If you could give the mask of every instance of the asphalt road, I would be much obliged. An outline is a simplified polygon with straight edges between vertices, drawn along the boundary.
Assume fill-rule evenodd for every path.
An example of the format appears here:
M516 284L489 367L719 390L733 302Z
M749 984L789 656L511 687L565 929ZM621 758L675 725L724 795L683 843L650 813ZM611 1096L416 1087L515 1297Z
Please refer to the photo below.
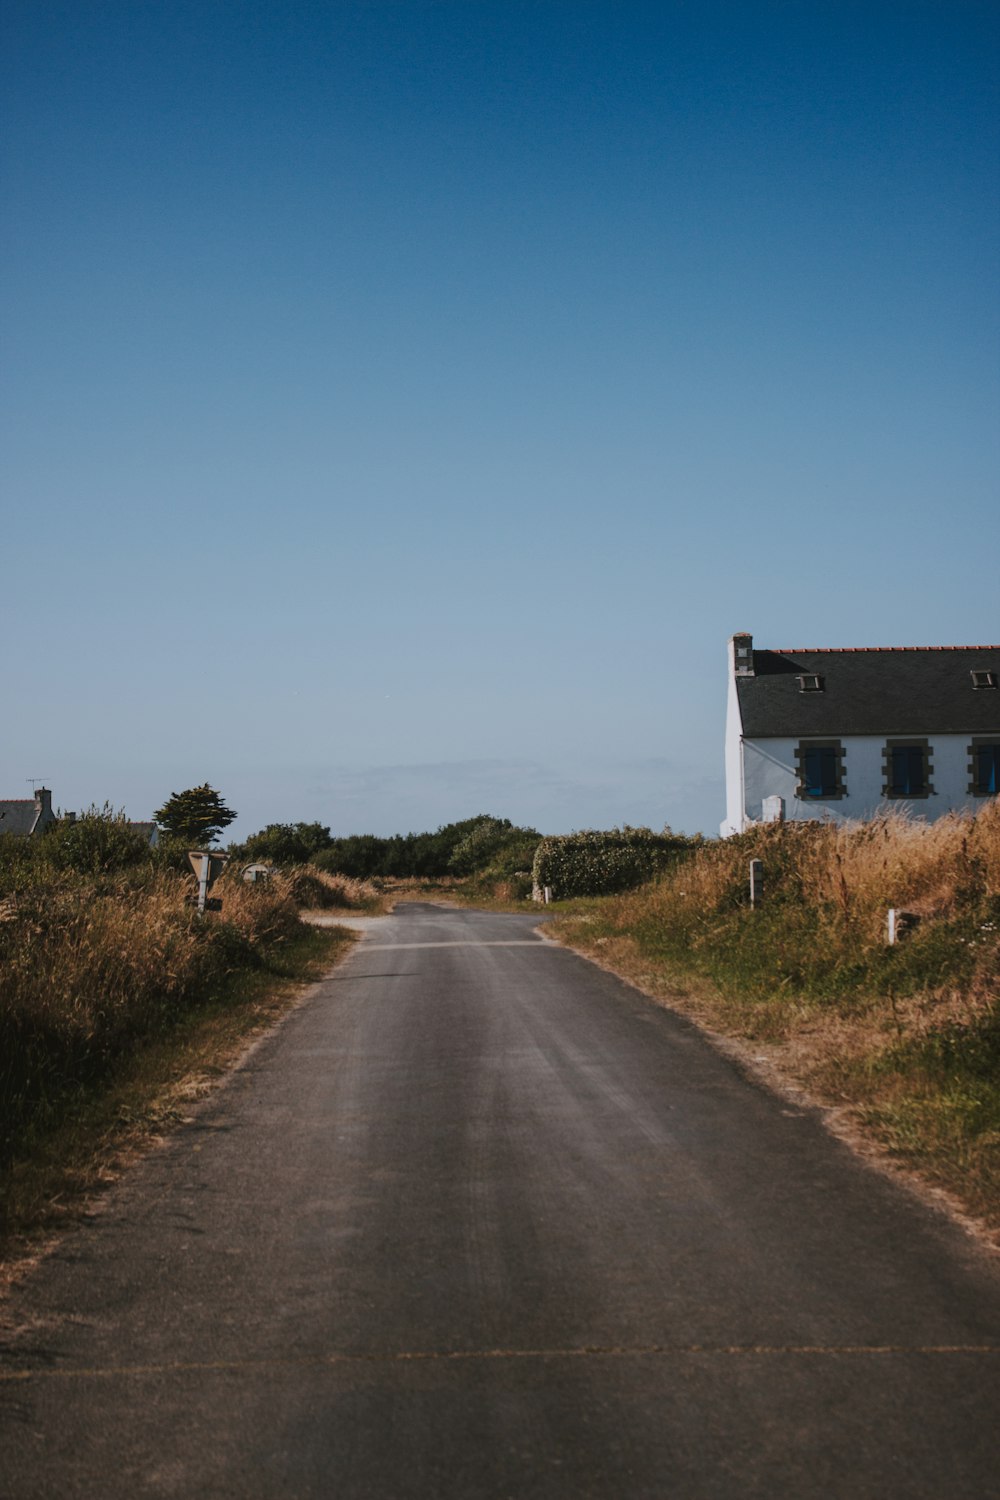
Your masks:
M854 1160L813 1115L749 1083L689 1025L572 954L537 940L531 918L457 911L409 905L381 924L169 1143L142 1163L16 1294L22 1334L7 1341L0 1373L0 1492L9 1500L31 1497L321 1497L325 1500L477 1500L481 1497L654 1497L658 1500L1000 1496L1000 1277L995 1263L960 1231Z

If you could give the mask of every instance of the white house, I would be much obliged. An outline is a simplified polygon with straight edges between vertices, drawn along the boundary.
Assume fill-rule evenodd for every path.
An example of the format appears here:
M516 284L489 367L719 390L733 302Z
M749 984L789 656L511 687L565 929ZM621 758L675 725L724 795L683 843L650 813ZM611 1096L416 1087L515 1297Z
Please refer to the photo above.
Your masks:
M727 814L720 831L724 837L763 820L865 819L896 804L930 820L952 809L975 809L1000 789L1000 646L778 650L755 650L751 634L736 634L730 640L726 748Z

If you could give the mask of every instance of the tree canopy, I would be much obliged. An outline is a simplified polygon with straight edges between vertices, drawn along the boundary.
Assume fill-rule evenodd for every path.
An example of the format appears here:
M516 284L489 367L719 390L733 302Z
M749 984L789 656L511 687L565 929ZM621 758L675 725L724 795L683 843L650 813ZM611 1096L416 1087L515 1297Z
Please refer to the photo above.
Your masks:
M158 826L168 837L199 847L213 843L217 836L237 818L237 812L228 808L219 793L207 783L178 793L173 793L154 815Z
M310 823L298 822L293 824L270 824L250 837L241 845L231 848L231 852L255 861L268 861L278 865L307 864L318 852L331 846L330 828L317 822Z
M335 838L313 858L319 868L360 878L385 877L432 878L478 871L500 859L518 869L530 869L534 849L540 837L534 830L516 828L507 820L483 815L443 826L438 831L381 837L369 834Z

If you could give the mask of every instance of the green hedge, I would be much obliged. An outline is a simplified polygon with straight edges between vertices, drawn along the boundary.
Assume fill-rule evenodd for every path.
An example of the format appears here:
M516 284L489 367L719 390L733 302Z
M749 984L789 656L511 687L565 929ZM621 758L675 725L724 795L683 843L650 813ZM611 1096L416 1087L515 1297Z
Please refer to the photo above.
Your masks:
M544 838L537 848L533 868L533 882L539 888L550 886L556 899L613 893L634 887L651 879L701 842L700 838L674 834L668 829L657 835L647 828L625 827L608 831L584 830L569 835Z

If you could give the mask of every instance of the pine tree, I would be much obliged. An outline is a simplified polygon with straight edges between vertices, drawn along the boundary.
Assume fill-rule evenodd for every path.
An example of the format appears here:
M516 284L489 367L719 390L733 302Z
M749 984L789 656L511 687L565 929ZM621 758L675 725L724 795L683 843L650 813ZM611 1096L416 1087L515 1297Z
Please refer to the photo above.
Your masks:
M198 787L172 794L154 816L159 827L169 837L199 847L210 845L221 831L236 819L238 814L225 805L219 793L206 783Z

